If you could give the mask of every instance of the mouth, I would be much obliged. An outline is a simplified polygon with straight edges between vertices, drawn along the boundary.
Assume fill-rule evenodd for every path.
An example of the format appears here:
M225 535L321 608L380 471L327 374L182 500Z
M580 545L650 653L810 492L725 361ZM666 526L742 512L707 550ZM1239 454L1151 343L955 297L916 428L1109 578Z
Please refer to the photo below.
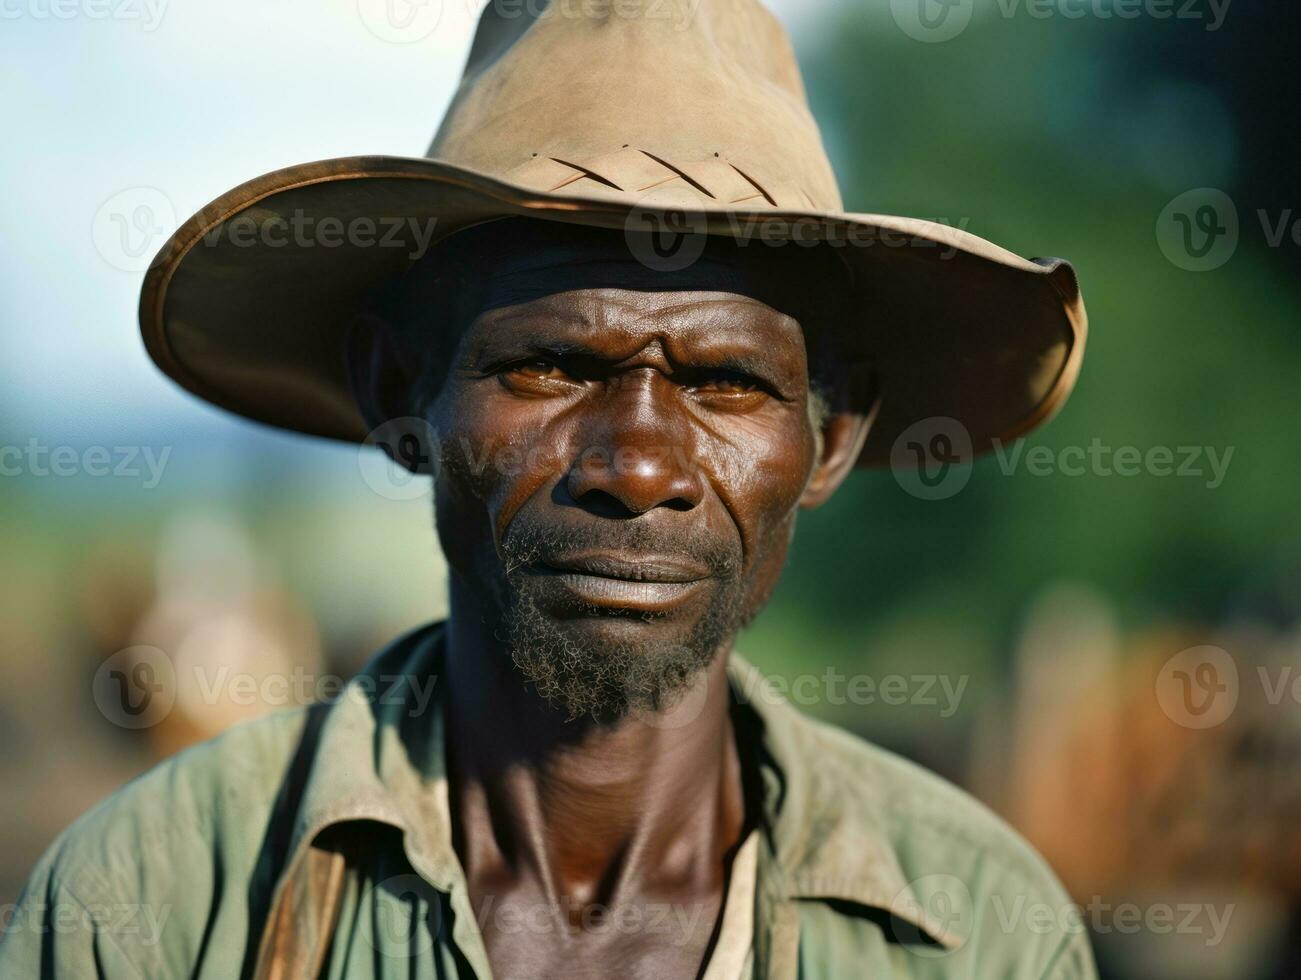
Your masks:
M561 575L570 574L606 578L633 583L670 584L688 584L709 577L709 570L695 564L664 556L632 556L601 553L588 554L547 559L541 563L542 567Z
M696 564L667 556L636 556L595 553L589 554L549 558L532 566L531 571L552 579L556 585L586 606L612 610L624 610L653 614L669 612L703 587L711 576L708 570Z

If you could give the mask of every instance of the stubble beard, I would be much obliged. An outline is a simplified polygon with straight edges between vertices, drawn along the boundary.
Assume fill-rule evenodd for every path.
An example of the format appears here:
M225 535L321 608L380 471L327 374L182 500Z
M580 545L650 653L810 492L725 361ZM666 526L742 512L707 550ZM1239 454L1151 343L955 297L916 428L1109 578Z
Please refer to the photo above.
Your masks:
M676 704L732 638L758 611L748 599L748 579L742 575L739 551L723 545L681 540L675 553L692 555L712 570L717 585L706 609L681 639L630 641L595 640L579 629L570 630L539 603L537 578L518 571L542 554L561 552L595 544L611 544L608 534L599 543L586 534L529 529L508 535L502 547L507 561L506 588L501 597L503 635L518 673L538 694L571 721L586 718L606 726L633 715L659 712ZM663 553L664 537L658 534L652 542L634 526L620 533L624 549L636 551L639 544ZM652 625L657 617L647 614L633 617ZM611 616L609 610L586 610L591 616Z

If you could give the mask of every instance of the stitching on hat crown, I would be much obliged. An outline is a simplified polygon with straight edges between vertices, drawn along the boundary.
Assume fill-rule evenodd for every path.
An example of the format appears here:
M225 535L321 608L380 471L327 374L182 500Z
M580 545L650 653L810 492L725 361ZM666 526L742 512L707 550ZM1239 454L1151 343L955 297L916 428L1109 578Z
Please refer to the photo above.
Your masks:
M684 171L658 156L646 150L642 149L640 152L661 165L673 171L677 176L702 193L713 199L717 199L715 194L708 190L705 186L694 179Z
M702 160L684 164L676 163L650 150L623 144L618 151L578 161L544 154L531 154L530 159L507 175L507 180L551 192L558 192L586 178L606 188L626 193L646 193L680 181L709 200L733 205L744 204L777 208L783 206L772 187L718 153ZM718 178L721 167L737 177L729 193L722 191L717 184L713 187L698 175L700 171L711 172ZM783 187L782 192L791 191L792 197L785 205L817 208L812 199L802 187ZM663 170L657 173L647 173L646 161L650 161ZM556 167L565 167L566 171L557 171Z
M557 163L570 167L577 171L582 175L608 186L616 190L625 190L622 186L614 181L588 168L554 157L549 158Z
M777 207L777 201L770 195L766 189L747 173L729 161L729 165L758 191L771 206Z

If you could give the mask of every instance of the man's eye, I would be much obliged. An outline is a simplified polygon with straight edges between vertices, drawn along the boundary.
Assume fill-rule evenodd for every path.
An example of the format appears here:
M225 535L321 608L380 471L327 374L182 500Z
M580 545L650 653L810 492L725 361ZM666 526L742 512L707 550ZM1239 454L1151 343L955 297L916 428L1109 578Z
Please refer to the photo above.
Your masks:
M728 372L716 374L704 380L698 387L705 392L728 394L741 394L753 392L760 390L761 386L757 380L742 374Z
M523 378L555 378L563 376L563 371L551 361L541 358L518 362L509 366L506 370L510 373Z
M497 370L498 381L509 390L522 394L554 394L560 385L572 384L573 380L567 372L553 361L543 357L531 357L504 365Z

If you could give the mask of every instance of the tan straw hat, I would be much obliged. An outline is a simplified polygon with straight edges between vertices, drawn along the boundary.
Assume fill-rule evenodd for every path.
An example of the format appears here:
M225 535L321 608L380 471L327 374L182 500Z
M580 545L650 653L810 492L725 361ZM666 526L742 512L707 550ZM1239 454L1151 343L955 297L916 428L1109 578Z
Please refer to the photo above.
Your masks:
M1062 260L1026 260L959 229L913 218L846 213L786 35L774 17L755 0L559 0L519 4L495 0L483 12L462 83L425 158L362 156L308 163L267 174L233 189L187 221L163 247L146 276L139 310L145 346L161 369L191 392L230 411L279 427L358 442L368 433L349 389L344 339L360 303L378 285L405 271L427 248L462 229L498 218L522 216L615 229L677 231L673 247L646 255L648 264L689 261L696 234L727 236L756 248L824 243L837 247L853 275L852 318L842 326L847 355L872 359L879 378L878 416L859 463L887 464L896 441L910 427L957 420L977 454L1046 420L1061 406L1077 378L1085 344L1086 316L1074 270Z

